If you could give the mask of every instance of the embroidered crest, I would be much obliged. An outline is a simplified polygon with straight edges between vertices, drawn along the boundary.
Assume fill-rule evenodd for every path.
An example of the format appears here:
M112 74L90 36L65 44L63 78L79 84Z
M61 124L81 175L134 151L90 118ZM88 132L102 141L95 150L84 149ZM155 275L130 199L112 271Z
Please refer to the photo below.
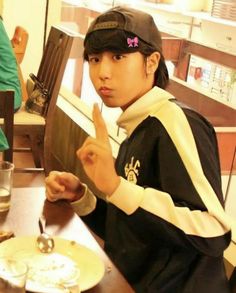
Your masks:
M125 174L128 181L133 183L136 184L137 182L137 177L139 174L138 168L140 167L140 161L138 160L136 160L135 164L134 162L134 157L131 158L131 163L127 163L125 166Z
M127 41L128 47L138 47L138 37L133 37L135 38L127 38Z

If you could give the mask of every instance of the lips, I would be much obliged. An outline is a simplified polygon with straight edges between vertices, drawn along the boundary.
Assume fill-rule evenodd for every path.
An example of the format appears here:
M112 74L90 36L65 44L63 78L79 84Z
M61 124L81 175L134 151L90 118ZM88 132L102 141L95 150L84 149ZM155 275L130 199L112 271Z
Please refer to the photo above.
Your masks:
M100 94L106 96L111 95L112 91L113 90L107 87L101 87L99 90Z

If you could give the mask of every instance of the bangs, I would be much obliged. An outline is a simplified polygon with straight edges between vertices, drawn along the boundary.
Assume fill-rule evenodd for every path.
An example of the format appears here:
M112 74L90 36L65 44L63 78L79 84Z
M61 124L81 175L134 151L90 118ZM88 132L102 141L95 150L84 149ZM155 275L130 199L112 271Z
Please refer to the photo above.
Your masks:
M127 32L123 30L115 29L106 29L104 30L98 30L93 32L86 38L84 46L84 59L88 61L88 55L101 53L105 51L110 51L116 53L131 53L139 51L142 52L142 49L144 46L147 47L147 44L143 42L139 37L138 40L137 46L129 46L129 40L133 41L136 36L134 34Z

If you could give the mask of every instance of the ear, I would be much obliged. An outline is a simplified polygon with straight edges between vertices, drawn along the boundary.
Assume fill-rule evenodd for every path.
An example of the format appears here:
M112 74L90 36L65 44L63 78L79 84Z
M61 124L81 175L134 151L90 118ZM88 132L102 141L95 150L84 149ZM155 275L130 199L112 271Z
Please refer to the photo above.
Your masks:
M158 67L160 59L160 53L156 51L157 52L153 52L150 56L147 57L146 69L146 73L149 74L154 74Z

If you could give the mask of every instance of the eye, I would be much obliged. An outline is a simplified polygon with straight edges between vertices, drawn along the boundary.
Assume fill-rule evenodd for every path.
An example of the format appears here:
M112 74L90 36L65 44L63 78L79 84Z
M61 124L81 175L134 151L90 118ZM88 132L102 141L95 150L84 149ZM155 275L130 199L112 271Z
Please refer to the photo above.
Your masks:
M95 55L91 55L89 56L88 57L88 62L91 63L98 63L100 59L99 60L99 56Z
M113 59L117 61L118 61L124 58L126 56L119 54L117 54L113 56Z

